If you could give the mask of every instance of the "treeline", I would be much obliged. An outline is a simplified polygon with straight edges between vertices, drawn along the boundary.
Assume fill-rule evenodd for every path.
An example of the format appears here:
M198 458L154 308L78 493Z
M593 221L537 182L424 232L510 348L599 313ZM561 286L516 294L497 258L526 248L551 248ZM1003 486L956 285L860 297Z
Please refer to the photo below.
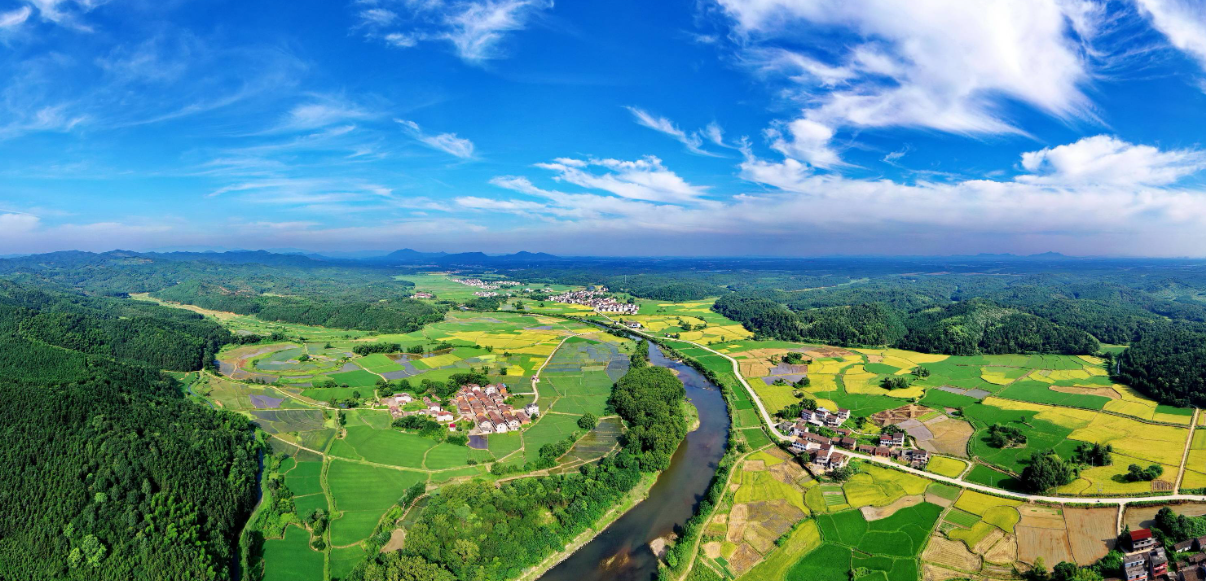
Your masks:
M288 296L257 294L249 290L232 290L222 285L195 281L190 281L152 293L155 297L165 300L195 305L208 309L255 316L263 320L318 326L382 332L412 332L426 324L442 320L447 307L403 297L366 301L327 296Z
M613 388L612 404L628 426L619 451L593 464L582 465L577 473L510 480L497 487L482 481L445 487L433 495L415 524L408 529L405 546L400 552L376 556L358 566L348 579L359 581L390 581L398 579L501 581L517 577L521 572L565 547L568 542L595 523L641 480L642 472L664 469L687 431L680 407L686 390L669 369L639 366L632 368Z
M797 312L769 298L734 293L720 298L713 307L718 313L741 323L761 337L793 341L812 341L843 346L892 346L919 351L960 355L1036 352L1077 354L1094 353L1099 347L1097 341L1086 332L1058 325L1036 316L977 299L941 307L930 307L910 315L888 304L877 302L825 307Z
M1136 341L1117 358L1117 380L1133 387L1162 403L1184 407L1191 406L1206 407L1206 335L1182 325L1153 325Z
M49 289L38 289L0 279L0 336L8 339L0 350L0 364L25 371L29 378L62 379L66 370L78 368L84 354L147 364L155 368L182 371L199 369L211 360L221 346L233 339L227 330L195 313L118 299L87 297Z
M178 382L158 371L166 362L180 369L196 369L225 332L215 324L178 310L114 299L82 297L5 282L0 287L0 399L5 402L5 421L0 424L0 460L8 468L0 473L0 577L7 579L155 580L228 579L237 536L255 501L258 444L245 417L196 405L183 396ZM118 319L136 331L122 333ZM55 331L52 321L66 326Z

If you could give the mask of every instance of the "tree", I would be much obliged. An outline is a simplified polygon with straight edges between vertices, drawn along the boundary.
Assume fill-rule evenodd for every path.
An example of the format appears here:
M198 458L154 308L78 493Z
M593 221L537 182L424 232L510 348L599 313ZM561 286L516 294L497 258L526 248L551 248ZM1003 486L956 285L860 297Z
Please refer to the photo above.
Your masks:
M580 417L577 422L578 427L584 430L591 430L595 428L598 422L598 418L592 413L588 412Z
M298 358L298 361L302 363L309 361L311 358L309 354L302 353Z
M1031 457L1030 462L1022 471L1021 480L1024 487L1033 492L1040 493L1070 483L1077 476L1077 471L1052 452L1046 451Z
M904 376L890 375L884 377L881 381L881 387L888 390L903 389L907 388L911 385L911 380Z

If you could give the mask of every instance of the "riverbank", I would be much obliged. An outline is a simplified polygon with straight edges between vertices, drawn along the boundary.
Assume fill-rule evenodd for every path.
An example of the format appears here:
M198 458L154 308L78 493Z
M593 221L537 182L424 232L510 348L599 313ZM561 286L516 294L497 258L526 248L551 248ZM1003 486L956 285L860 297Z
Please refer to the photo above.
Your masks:
M701 425L698 409L688 400L684 399L682 403L684 418L688 427L688 433L696 431Z
M644 473L640 482L622 498L620 502L610 510L594 525L589 529L583 532L561 551L550 556L540 563L515 579L515 581L534 581L556 566L563 562L638 505L646 499L661 473Z

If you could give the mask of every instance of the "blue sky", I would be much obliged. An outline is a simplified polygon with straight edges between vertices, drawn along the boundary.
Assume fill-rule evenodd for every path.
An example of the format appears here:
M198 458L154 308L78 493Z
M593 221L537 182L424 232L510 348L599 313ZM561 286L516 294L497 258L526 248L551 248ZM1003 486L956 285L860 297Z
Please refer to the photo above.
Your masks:
M1055 251L1079 255L1206 256L1206 145L1206 6L1192 0L913 0L727 0L578 2L538 0L381 0L258 2L166 0L0 0L0 194L0 254L72 249L289 248L327 250L543 251L564 254L761 255L1029 253Z

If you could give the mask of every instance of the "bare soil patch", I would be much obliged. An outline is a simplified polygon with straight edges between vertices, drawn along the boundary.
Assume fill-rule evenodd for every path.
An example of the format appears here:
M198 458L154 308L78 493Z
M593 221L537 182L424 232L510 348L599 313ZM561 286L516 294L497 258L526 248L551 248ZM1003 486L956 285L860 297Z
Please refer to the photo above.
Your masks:
M1062 393L1074 394L1091 395L1103 397L1113 400L1121 399L1121 395L1112 388L1100 387L1087 387L1059 386L1051 385L1050 390Z
M714 560L721 556L721 543L717 541L704 543L702 547L707 557Z
M982 555L989 552L1006 534L1002 530L994 528L994 529L972 548L972 550L975 554Z
M729 516L728 531L725 539L732 543L738 543L742 540L749 512L749 508L748 504L743 503L734 505Z
M867 506L859 508L865 519L869 521L879 520L890 516L902 509L920 504L924 499L922 495L916 495L912 496L905 496L886 506L882 507Z
M872 421L879 426L893 425L908 420L915 419L933 410L926 407L915 404L909 404L898 408L877 412L871 416Z
M946 416L939 416L923 423L925 427L933 436L929 439L917 439L917 445L921 448L931 452L958 457L968 457L967 448L967 443L974 433L973 427L967 421L951 419Z
M742 543L737 549L729 560L729 564L733 571L739 574L743 573L759 562L762 557L756 550L747 543Z
M988 563L993 563L1009 565L1016 561L1018 557L1018 550L1017 541L1014 535L1005 534L998 541L982 554L984 559Z
M1133 530L1139 528L1150 528L1154 522L1154 517L1162 506L1131 507L1128 506L1124 515L1123 523ZM1206 515L1206 503L1184 503L1182 504L1168 505L1175 513L1190 516L1199 516Z
M1043 506L1033 505L1021 505L1016 508L1021 516L1019 525L1037 528L1052 529L1065 529L1066 525L1060 509L1056 509Z
M799 484L810 476L798 465L793 461L787 461L771 467L769 470L772 476L777 480L786 484Z
M927 492L924 497L925 501L929 503L944 507L949 507L955 501L941 497L932 493Z
M760 472L766 470L765 461L761 460L748 460L744 462L743 470L753 472Z
M964 579L968 578L968 574L929 563L923 563L923 577L925 581L947 581L953 579Z
M1038 557L1042 557L1046 563L1058 563L1062 561L1072 562L1074 558L1071 553L1069 546L1067 533L1065 529L1042 528L1018 525L1015 529L1017 533L1019 560L1033 565Z
M1164 492L1173 491L1175 487L1175 483L1163 480L1153 480L1151 483L1151 490L1154 492Z
M405 530L399 528L392 531L389 541L381 548L381 553L388 553L394 551L401 550L404 546L404 542L406 534Z
M931 539L922 556L922 560L956 569L967 571L978 571L981 567L981 558L967 550L963 543L936 536Z
M1069 534L1069 543L1073 556L1079 565L1088 565L1103 557L1114 543L1116 536L1115 530L1117 510L1113 508L1068 508L1063 511Z

